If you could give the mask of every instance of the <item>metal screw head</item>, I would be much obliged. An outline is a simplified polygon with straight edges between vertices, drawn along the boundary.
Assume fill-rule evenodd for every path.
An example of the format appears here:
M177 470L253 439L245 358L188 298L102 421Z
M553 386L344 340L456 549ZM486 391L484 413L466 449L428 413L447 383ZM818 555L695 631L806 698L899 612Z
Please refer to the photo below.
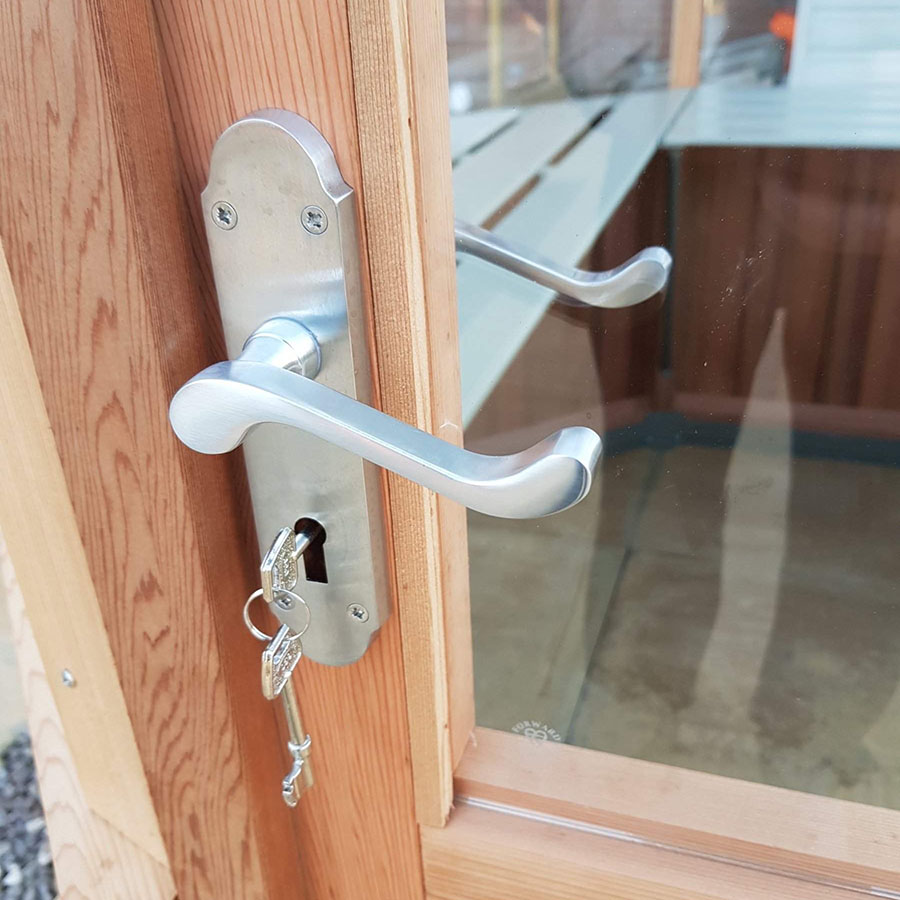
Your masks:
M369 614L366 608L359 604L354 603L349 605L347 608L347 612L350 617L361 623L366 622L369 618Z
M280 608L284 610L291 610L295 605L295 601L289 594L281 593L275 599L275 604Z
M76 680L72 672L68 668L64 668L61 673L61 679L63 684L67 687L74 687L76 684Z
M237 215L236 211L232 205L225 201L217 201L213 206L211 212L212 218L215 224L220 228L224 230L230 230L234 228L237 223Z
M318 206L311 205L304 208L300 215L301 222L305 230L311 234L317 235L322 233L328 228L328 220L324 211Z

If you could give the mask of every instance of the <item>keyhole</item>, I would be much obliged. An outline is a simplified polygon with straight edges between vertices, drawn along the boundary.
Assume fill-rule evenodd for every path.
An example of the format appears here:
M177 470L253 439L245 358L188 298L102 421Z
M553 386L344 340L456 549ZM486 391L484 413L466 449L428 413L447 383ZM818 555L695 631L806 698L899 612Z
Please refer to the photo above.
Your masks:
M314 534L310 543L302 556L306 580L311 582L324 583L328 581L324 550L324 545L327 537L325 529L316 519L304 517L295 522L295 534L304 531Z

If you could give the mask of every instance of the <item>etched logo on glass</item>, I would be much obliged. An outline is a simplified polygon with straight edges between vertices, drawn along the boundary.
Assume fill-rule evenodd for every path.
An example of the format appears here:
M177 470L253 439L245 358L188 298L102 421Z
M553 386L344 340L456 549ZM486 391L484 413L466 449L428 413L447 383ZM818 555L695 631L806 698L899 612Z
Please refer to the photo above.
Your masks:
M534 720L526 720L519 722L511 729L513 733L520 734L528 738L533 741L540 742L552 741L561 742L562 738L559 732L547 724Z

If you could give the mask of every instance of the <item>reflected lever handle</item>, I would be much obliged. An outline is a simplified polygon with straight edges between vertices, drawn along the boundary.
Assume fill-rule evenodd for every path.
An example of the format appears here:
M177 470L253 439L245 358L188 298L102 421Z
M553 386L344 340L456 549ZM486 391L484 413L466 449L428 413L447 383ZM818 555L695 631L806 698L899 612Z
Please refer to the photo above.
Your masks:
M413 427L315 381L321 358L316 338L301 322L287 316L266 321L250 338L238 360L210 365L180 388L170 404L169 417L176 434L187 446L202 453L221 454L238 446L253 427L263 423L278 423L302 429L484 514L509 518L545 517L574 505L588 493L601 450L601 438L592 430L582 426L564 428L522 452L505 456L490 456L468 451Z
M621 265L611 270L596 272L561 266L523 246L503 239L492 232L456 219L455 224L456 251L475 256L542 285L555 291L572 305L605 308L620 308L634 305L648 299L665 288L671 271L672 259L668 251L661 247L646 248Z

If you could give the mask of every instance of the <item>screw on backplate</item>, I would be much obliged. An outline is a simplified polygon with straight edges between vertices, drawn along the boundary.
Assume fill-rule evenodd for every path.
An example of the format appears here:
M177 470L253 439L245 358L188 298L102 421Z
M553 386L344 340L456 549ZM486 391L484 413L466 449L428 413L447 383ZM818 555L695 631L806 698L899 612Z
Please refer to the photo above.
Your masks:
M284 593L276 597L275 603L278 607L284 610L289 610L293 608L295 604L293 597L286 593Z
M359 622L363 623L367 621L369 617L369 613L365 607L359 604L354 603L349 605L347 608L347 612L349 616Z
M324 211L318 206L311 205L304 208L300 215L300 219L303 226L306 231L312 234L321 234L328 228L328 220Z
M61 679L63 684L67 687L74 687L76 684L76 680L72 672L68 668L64 668L61 673Z
M237 215L236 211L232 205L224 201L217 201L212 208L212 219L217 226L224 230L230 230L234 228L237 222Z

